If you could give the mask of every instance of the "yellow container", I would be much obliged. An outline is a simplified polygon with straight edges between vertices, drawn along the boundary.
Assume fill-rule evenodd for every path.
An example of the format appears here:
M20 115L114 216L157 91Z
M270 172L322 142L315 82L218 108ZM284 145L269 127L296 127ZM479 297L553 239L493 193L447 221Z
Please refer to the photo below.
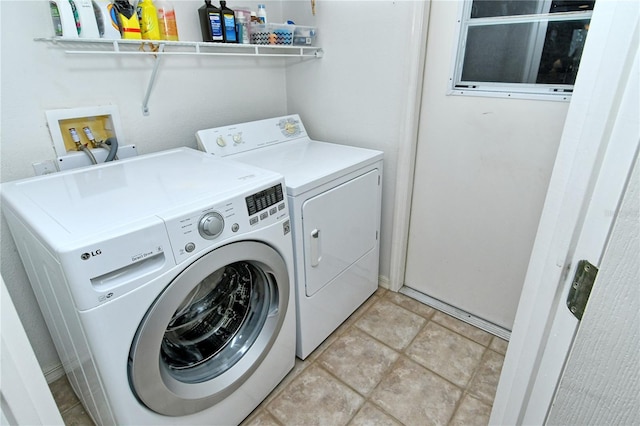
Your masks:
M131 17L127 18L123 13L119 13L120 30L123 39L141 39L141 33L139 21L137 14L133 13Z
M140 25L142 39L149 40L162 40L158 18L158 13L156 8L152 1L153 0L143 0L138 3L137 9Z

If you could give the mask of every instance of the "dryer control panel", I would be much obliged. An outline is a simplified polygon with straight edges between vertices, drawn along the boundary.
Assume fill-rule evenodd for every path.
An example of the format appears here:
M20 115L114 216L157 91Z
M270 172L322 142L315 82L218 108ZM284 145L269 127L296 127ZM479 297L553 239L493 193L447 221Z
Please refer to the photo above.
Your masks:
M300 140L309 139L299 115L292 115L236 124L214 128L201 130L196 133L199 149L216 156L222 157L282 143Z
M215 245L219 245L230 239L262 228L288 218L289 215L286 198L283 191L283 182L274 185L270 185L258 191L244 194L224 201L193 208L191 213L172 216L166 215L162 217L166 226L176 263L182 262L194 255Z

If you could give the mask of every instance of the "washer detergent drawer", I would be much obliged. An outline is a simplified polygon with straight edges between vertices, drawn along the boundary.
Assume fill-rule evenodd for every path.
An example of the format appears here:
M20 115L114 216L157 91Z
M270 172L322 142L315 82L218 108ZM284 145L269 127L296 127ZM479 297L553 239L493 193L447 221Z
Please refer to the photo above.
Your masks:
M60 262L66 272L69 285L77 309L83 311L116 299L146 284L175 265L171 250L171 246L162 220L145 220L138 229L130 229L120 232L116 232L109 238L82 246L78 246L60 255Z
M305 201L302 207L306 293L310 297L358 260L376 247L378 228L378 170L373 170Z

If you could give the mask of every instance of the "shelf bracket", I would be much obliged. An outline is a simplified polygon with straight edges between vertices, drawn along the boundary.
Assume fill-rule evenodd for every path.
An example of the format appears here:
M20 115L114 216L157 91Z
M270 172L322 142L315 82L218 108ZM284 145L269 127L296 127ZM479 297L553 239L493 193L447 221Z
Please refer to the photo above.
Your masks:
M147 88L143 101L142 107L143 115L148 117L149 113L149 109L148 104L152 89L156 79L157 73L161 59L162 55L155 55L154 60L154 65ZM165 43L161 43L158 48L158 52L163 52L165 47Z

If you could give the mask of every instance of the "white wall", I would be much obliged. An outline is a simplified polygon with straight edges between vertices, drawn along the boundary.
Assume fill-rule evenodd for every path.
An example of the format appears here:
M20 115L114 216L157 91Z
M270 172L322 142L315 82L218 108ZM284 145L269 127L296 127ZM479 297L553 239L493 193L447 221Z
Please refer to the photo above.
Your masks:
M397 155L407 99L417 94L408 92L410 56L415 53L410 51L411 21L415 6L413 1L316 1L316 16L311 15L310 1L284 1L285 15L291 16L296 23L303 22L318 26L318 44L327 48L323 59L317 63L303 62L287 68L287 89L288 111L300 114L311 137L315 139L385 151L382 199L381 257L380 274L384 282L389 276L391 249L391 238L397 167Z
M141 106L152 68L151 58L131 57L121 58L65 55L62 50L47 43L34 41L34 37L50 37L53 30L47 1L4 1L0 3L1 35L1 160L0 181L9 181L33 176L32 163L56 158L44 116L46 110L112 104L118 106L127 143L135 143L140 154L182 146L196 147L195 132L202 128L286 114L285 60L272 58L165 57L149 101L150 116L142 116ZM41 366L46 373L60 364L4 219L2 219L0 258L2 274ZM201 1L174 1L177 16L179 33L182 40L201 40L197 11ZM267 2L270 16L279 20L281 12L280 2ZM255 6L257 2L243 0L242 5Z

